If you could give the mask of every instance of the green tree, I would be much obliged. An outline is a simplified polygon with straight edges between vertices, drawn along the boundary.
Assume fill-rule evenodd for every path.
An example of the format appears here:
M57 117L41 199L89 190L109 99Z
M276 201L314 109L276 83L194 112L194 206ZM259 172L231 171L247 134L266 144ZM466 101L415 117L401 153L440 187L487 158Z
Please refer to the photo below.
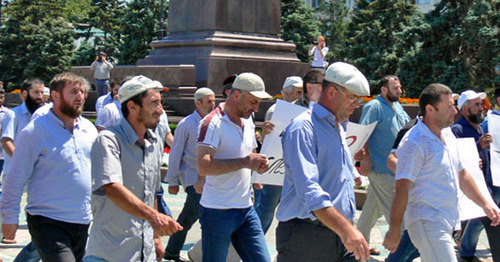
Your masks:
M332 0L328 1L322 1L318 10L318 14L320 25L320 31L326 39L327 45L329 48L329 52L326 57L327 61L338 60L342 60L345 56L345 49L344 47L347 40L346 37L348 27L347 27L349 19L349 10L345 0Z
M468 89L485 90L490 90L499 85L499 79L495 72L495 67L500 61L498 24L500 20L499 7L499 1L478 0L474 1L462 0L457 1L449 0L442 0L433 11L426 15L425 20L431 26L424 33L424 39L421 47L413 57L409 57L401 62L401 68L410 83L419 87L415 95L424 87L433 82L438 82L448 85L457 93Z
M419 41L421 41L421 33L426 27L421 14L414 4L409 1L403 0L356 0L357 6L354 10L352 18L349 24L346 47L347 53L347 60L358 66L370 81L371 85L377 87L379 83L379 79L385 75L398 73L400 59L409 54L414 54L417 50ZM375 89L373 93L379 92Z
M47 82L52 78L54 74L70 69L70 63L72 59L73 45L73 29L66 19L59 16L64 13L64 7L56 0L18 0L10 2L10 6L4 11L6 18L4 26L1 28L0 39L0 76L3 81L10 83L9 86L20 83L25 77L38 77Z
M78 48L75 53L73 61L73 65L82 65L87 66L91 64L95 59L96 51L92 42L88 40L83 40L80 44Z
M120 19L124 14L125 6L123 0L92 0L92 5L93 7L89 14L90 19L89 22L90 26L88 29L89 34L88 35L90 38L90 31L93 27L104 31L104 36L95 36L94 43L99 50L106 52L110 60L119 55L119 48L121 35L120 28Z
M320 35L319 28L320 27L319 23L316 19L312 9L305 6L303 0L281 0L281 36L285 41L293 43L297 46L296 52L298 57L301 61L307 62L309 61L308 54L308 49L311 43Z
M140 59L145 57L151 49L150 44L153 41L158 39L160 27L159 18L161 10L161 4L160 0L134 0L128 3L126 11L126 15L122 17L120 25L121 28L122 40L120 47L120 53L119 60L120 64L135 64ZM168 14L168 2L165 0L163 17L165 22ZM166 30L166 21L162 27Z

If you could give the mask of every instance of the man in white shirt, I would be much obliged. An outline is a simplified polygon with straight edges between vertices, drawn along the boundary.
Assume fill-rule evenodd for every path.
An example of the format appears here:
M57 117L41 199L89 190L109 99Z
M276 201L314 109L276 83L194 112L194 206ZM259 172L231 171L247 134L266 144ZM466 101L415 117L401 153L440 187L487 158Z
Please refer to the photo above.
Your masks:
M268 169L269 163L266 156L254 152L257 146L255 135L255 127L250 117L253 113L257 112L261 100L271 98L269 94L265 92L264 82L260 77L252 73L242 73L235 80L230 94L223 109L219 106L202 120L198 139L197 152L197 169L200 176L206 177L200 204L201 213L203 261L226 261L230 241L243 261L270 261L270 256L259 219L251 201L251 170L261 173Z
M107 91L108 92L110 85L109 81L110 77L110 72L113 68L113 66L110 62L106 60L106 53L101 51L94 61L90 66L91 70L94 71L93 78L94 76L96 86L96 90L98 94L98 97L105 95Z
M384 246L393 253L397 250L401 235L401 226L404 213L405 224L411 239L419 251L423 261L456 261L452 232L460 223L458 211L458 186L472 200L481 207L492 221L492 225L500 225L500 216L497 210L492 207L480 193L473 179L467 171L462 167L455 137L449 128L454 123L454 117L457 112L455 108L451 90L447 86L440 84L431 84L422 91L419 104L422 120L405 135L396 153L398 160L396 171L396 189L391 211L390 228L385 237Z

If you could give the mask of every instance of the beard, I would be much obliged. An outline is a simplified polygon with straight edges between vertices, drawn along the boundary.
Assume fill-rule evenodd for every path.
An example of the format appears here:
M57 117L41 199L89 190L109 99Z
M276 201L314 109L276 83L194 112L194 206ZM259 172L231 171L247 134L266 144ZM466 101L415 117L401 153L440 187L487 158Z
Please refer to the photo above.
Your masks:
M32 99L29 93L25 100L25 103L27 107L29 112L32 114L41 106L43 102L42 99Z
M153 130L158 126L159 120L155 119L153 116L149 117L148 116L146 111L145 111L142 107L138 118L138 122L143 122L146 128L150 129L154 129Z
M399 101L400 97L396 95L392 95L391 93L387 93L387 96L386 96L389 101L391 102L395 102Z
M470 121L477 124L482 123L484 119L484 116L482 112L478 112L477 114L470 114L469 117L469 121Z
M64 95L60 96L62 97L61 101L60 110L63 114L72 118L77 118L82 113L83 109L83 105L75 109L74 107L73 107L65 100Z

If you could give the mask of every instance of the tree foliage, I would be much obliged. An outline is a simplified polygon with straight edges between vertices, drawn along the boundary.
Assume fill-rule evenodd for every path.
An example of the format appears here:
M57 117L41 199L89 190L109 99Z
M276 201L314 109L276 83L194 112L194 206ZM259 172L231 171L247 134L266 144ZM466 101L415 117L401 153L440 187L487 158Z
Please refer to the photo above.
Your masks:
M349 20L349 10L345 0L331 0L329 1L322 1L318 10L318 16L320 24L320 31L326 39L327 46L329 47L329 52L326 57L326 61L342 60L345 56L345 50L346 36L348 27L347 27Z
M59 16L65 10L58 0L19 0L17 1L12 1L6 11L7 14L5 24L1 29L0 40L0 76L3 81L8 83L9 89L11 89L25 78L30 77L38 77L47 82L56 74L70 69L73 49L73 29L66 19Z
M119 54L119 49L121 34L120 29L120 18L125 14L125 5L123 0L92 0L92 5L93 7L89 14L90 19L89 21L90 27L88 28L89 32L94 27L104 31L104 36L95 36L94 43L96 47L99 51L103 51L107 53L109 60L113 61L113 57L118 56Z
M149 44L153 41L158 39L160 27L159 18L161 11L161 2L158 0L133 0L127 4L126 14L122 17L120 25L120 31L122 35L119 60L120 64L135 64L140 59L145 57L151 49ZM164 9L164 23L163 28L166 29L166 22L168 6L168 2L165 0Z
M407 81L422 88L433 82L438 82L448 85L457 93L468 89L487 90L499 85L499 79L495 72L495 67L500 61L498 24L500 16L498 9L500 1L475 0L442 0L433 11L427 14L425 18L430 27L423 32L423 44L415 56L402 61L401 68Z
M297 47L296 51L298 58L302 61L307 62L309 61L308 54L308 49L311 43L320 35L319 30L319 23L316 19L312 9L305 6L303 0L281 0L281 36L285 41L294 43Z
M347 36L348 41L345 47L347 52L346 59L360 68L370 81L371 86L378 87L379 79L385 75L398 73L400 60L405 57L414 55L417 51L419 41L422 41L421 33L426 27L421 14L415 5L409 1L403 0L356 0L357 7L354 9ZM374 93L378 92L375 88Z

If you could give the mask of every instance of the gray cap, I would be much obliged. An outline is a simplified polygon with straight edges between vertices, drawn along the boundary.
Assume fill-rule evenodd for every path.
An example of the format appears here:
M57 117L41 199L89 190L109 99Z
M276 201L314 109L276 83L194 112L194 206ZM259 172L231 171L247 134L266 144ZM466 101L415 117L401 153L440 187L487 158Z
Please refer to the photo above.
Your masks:
M233 88L236 89L246 91L255 96L262 99L271 99L272 97L265 90L265 86L263 81L262 78L255 74L251 73L243 73L238 75L235 80L233 84Z
M197 100L198 100L208 95L215 95L215 94L211 89L206 87L202 87L202 88L197 89L194 95L194 99Z
M119 90L120 103L122 103L137 95L150 89L154 89L160 92L163 88L163 85L158 81L149 79L149 78L142 75L138 75L140 76L135 76L129 80L124 83Z
M366 78L357 68L350 64L342 62L337 62L330 65L326 71L324 78L327 81L335 83L344 87L351 92L359 96L370 96L370 91L368 82Z

